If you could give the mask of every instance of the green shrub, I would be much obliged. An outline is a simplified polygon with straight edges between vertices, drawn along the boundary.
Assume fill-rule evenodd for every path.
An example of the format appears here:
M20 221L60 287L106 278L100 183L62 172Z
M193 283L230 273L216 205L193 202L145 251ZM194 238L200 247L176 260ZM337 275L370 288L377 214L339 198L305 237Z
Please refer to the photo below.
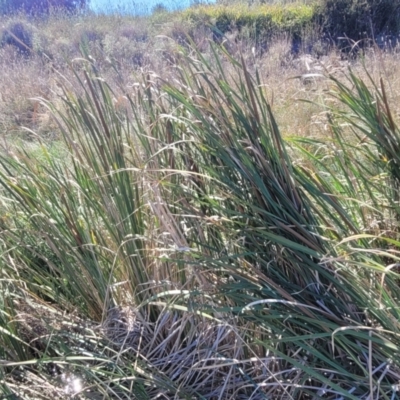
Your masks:
M226 33L237 30L239 33L238 39L245 38L248 36L259 41L265 42L275 35L285 33L294 38L301 36L302 31L307 29L312 22L314 15L314 6L297 3L283 5L275 5L265 4L249 7L243 4L236 4L228 7L223 5L207 6L196 7L183 12L184 16L192 20L195 24L202 25L207 24L215 29L215 38L220 38Z
M303 36L310 36L310 31L314 30L319 34L331 38L331 41L338 43L338 38L347 38L350 42L370 38L375 38L379 35L392 35L400 32L400 0L322 0L318 2L304 3L295 2L286 4L259 4L248 5L236 2L228 6L222 4L194 7L182 12L183 17L192 19L198 25L208 24L215 29L214 39L221 40L226 33L236 31L240 32L237 39L249 38L255 40L258 44L265 45L271 37L281 33L288 34L294 41L305 40Z
M357 40L376 37L378 35L397 34L400 29L400 0L322 0L318 8L317 17L322 25L324 31L330 35L332 39L336 41L340 37L346 36L352 40Z

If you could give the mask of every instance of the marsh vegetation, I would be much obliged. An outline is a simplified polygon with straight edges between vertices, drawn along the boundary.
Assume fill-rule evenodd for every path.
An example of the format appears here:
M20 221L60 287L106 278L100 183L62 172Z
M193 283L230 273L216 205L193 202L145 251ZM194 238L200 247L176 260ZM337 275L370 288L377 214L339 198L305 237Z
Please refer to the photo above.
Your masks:
M228 30L215 27L215 16L205 22L206 14L221 12L223 5L207 8L203 6L172 14L161 12L145 18L122 16L54 15L34 22L21 16L4 17L0 55L0 121L1 134L0 175L0 385L3 397L11 399L353 399L396 399L400 388L399 263L400 130L398 109L400 68L396 37L392 31L380 42L371 36L362 43L348 36L345 43L325 41L315 25L286 25L293 29L273 29L269 34L251 30L252 23L230 22ZM261 9L292 16L297 6L303 21L315 5L291 4L284 6L257 5ZM237 10L244 20L259 15L239 4Z

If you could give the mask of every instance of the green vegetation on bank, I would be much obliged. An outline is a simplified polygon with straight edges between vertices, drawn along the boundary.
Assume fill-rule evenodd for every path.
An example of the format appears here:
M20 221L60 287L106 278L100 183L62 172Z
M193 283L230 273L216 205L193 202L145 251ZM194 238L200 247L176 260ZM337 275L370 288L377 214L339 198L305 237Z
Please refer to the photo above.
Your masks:
M370 45L373 40L382 43L388 38L395 40L400 31L400 0L317 0L308 2L293 1L282 4L280 2L264 3L223 2L213 5L196 5L182 11L170 13L162 9L151 16L132 18L131 29L135 30L136 21L145 20L151 29L150 36L164 34L175 34L181 37L189 35L194 41L198 35L204 34L205 27L212 31L213 39L220 42L226 34L234 34L235 41L246 40L264 50L274 38L285 35L293 41L306 43L310 49L314 41L324 41L327 47L335 45L350 49L355 45L362 46ZM9 34L14 30L4 25L0 33L0 43L5 44L16 40ZM91 28L96 31L97 39L103 42L110 28L106 25ZM24 43L29 46L35 41L30 38L25 43L28 26L20 29L22 37L15 35ZM76 17L78 22L86 24L91 18L82 14ZM57 15L56 8L52 12ZM18 22L21 24L21 15ZM140 27L144 22L139 22Z
M181 12L182 17L192 20L195 25L200 24L205 24L215 28L215 35L223 35L229 32L238 32L238 40L242 37L250 39L256 43L259 41L265 43L273 37L286 34L294 38L300 38L305 31L310 29L315 17L315 6L298 3L294 3L286 5L275 5L263 4L250 7L242 3L231 5L198 6Z
M283 4L279 2L267 3L222 2L222 4L192 7L181 13L196 21L209 24L215 28L223 34L233 31L244 31L254 39L260 38L264 43L272 37L284 33L294 39L306 38L312 31L337 44L339 36L350 41L360 41L370 40L381 35L397 35L400 31L400 0L367 0L318 0L306 2L293 1Z

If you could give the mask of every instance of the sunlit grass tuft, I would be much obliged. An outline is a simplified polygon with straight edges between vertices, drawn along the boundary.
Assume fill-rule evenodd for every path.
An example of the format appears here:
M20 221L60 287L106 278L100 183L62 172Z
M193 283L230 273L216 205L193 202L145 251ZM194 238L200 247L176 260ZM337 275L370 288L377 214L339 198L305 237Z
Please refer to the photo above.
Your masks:
M341 103L328 113L329 137L322 140L301 137L284 139L267 96L266 84L258 68L249 66L243 57L235 59L223 48L211 44L207 57L194 47L179 50L172 80L150 71L137 76L135 84L113 88L103 76L101 67L83 49L82 60L70 69L73 80L59 74L60 100L56 103L40 99L53 117L63 143L63 152L54 154L44 139L34 152L14 149L1 155L1 288L0 328L2 388L4 395L17 394L26 398L65 396L124 398L244 399L291 398L391 399L395 396L399 372L398 203L397 150L398 130L382 83L369 89L355 74L347 74L356 92L332 77L330 82L335 91L324 95Z

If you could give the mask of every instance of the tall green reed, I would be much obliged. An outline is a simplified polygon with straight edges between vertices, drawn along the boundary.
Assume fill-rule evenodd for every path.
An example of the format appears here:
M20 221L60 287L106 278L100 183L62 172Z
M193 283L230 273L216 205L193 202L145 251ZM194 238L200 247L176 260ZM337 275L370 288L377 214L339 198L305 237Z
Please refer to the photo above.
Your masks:
M348 119L354 128L373 133L379 127L379 152L365 146L362 163L353 156L357 147L331 119L332 137L326 152L314 152L323 144L304 140L288 153L289 144L282 138L258 72L251 73L243 60L234 60L222 49L215 46L207 57L194 49L182 56L173 81L146 72L133 88L124 88L122 108L115 106L119 99L87 58L87 68L75 75L81 91L75 94L69 82L64 83L64 111L59 111L51 105L69 155L63 161L47 156L45 162L39 162L28 152L2 158L3 207L8 211L1 235L6 253L12 258L26 290L68 311L77 308L83 316L98 321L104 320L112 307L133 303L148 319L162 327L147 335L167 334L155 348L173 352L161 365L153 358L147 374L141 367L118 372L118 380L125 389L127 375L139 373L143 385L169 388L175 395L194 396L232 398L239 393L234 381L240 378L245 388L239 396L282 396L286 398L393 398L398 371L398 298L397 276L386 261L397 259L398 238L384 238L392 247L379 251L370 244L381 238L381 231L365 231L371 216L386 216L386 203L380 204L379 185L368 184L377 171L395 174L396 170L377 160L395 158L386 132L397 133L384 99L378 111L366 88L351 74L360 89L358 95L336 81L340 101L351 106L355 104L356 119ZM166 368L190 347L188 336L196 342L198 320L186 318L176 346L172 345L168 327L162 321L193 313L237 331L235 343L239 343L236 355L223 355L229 369L229 380L221 378L219 349L204 341L212 365L206 367L219 378L203 387ZM257 359L265 371L256 373L251 360L245 370L237 368L236 359L244 360ZM125 366L141 357L140 352L122 357ZM2 269L17 276L6 264Z
M257 323L258 334L249 339L280 356L290 364L300 366L300 361L288 354L307 353L307 376L317 385L327 385L352 399L368 391L380 391L381 379L374 375L370 365L389 365L393 351L398 352L398 325L391 315L397 290L393 277L388 277L387 286L381 285L380 277L387 272L384 253L377 254L363 237L359 211L360 203L347 171L355 167L347 164L351 161L351 142L343 151L345 160L338 159L328 181L315 173L294 166L265 96L260 76L252 77L243 61L238 62L225 53L220 56L216 48L211 62L197 52L197 58L187 58L179 80L180 85L165 83L173 111L169 121L179 129L176 138L189 137L184 151L175 152L183 164L189 162L192 178L187 182L198 201L182 202L182 214L190 215L185 221L192 235L190 240L200 252L206 250L207 258L198 263L209 272L218 286L218 299L239 316ZM361 251L345 254L350 249L336 246L356 234ZM335 369L337 375L329 381L320 372L323 364ZM332 183L347 188L340 197ZM359 349L370 356L359 362ZM378 274L370 276L371 265ZM388 334L382 341L381 329ZM373 260L370 264L365 263L367 256ZM186 187L181 197L188 197ZM197 235L201 224L203 236ZM356 383L357 390L351 394ZM341 382L346 375L346 383Z

